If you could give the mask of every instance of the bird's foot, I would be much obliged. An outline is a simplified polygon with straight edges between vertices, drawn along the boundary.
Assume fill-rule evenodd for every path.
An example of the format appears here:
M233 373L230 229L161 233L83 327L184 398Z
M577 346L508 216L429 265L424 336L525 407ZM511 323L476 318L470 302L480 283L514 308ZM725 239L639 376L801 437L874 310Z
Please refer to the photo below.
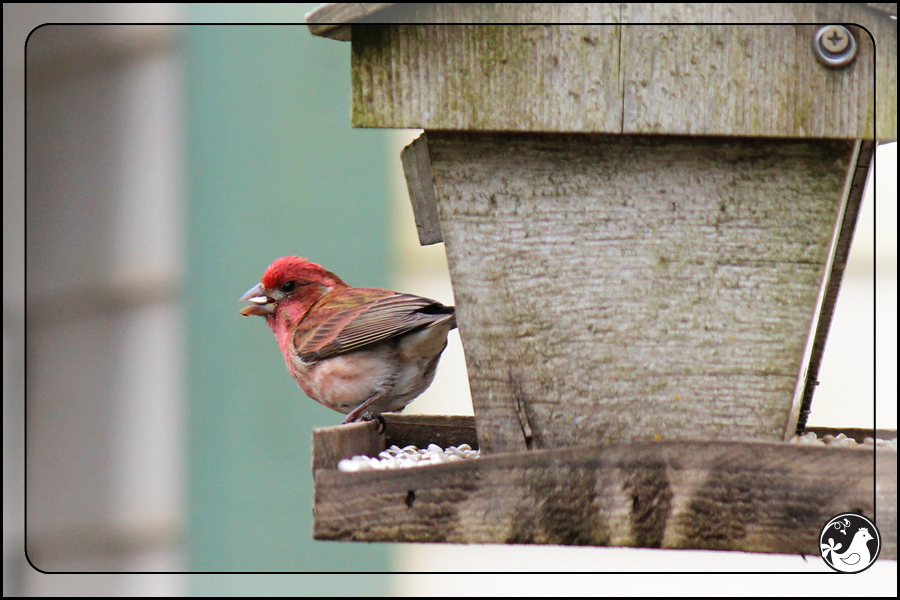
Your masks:
M386 427L386 421L380 414L376 414L367 410L354 418L350 418L354 415L349 415L341 424L347 424L357 422L375 421L377 424L377 433L383 433Z
M375 393L366 400L351 411L341 424L346 424L356 422L361 419L372 420L371 418L367 419L365 417L366 414L373 414L367 409L383 396L379 393Z
M384 432L386 428L386 422L383 416L367 411L360 416L359 421L375 421L377 426L376 430L379 435Z

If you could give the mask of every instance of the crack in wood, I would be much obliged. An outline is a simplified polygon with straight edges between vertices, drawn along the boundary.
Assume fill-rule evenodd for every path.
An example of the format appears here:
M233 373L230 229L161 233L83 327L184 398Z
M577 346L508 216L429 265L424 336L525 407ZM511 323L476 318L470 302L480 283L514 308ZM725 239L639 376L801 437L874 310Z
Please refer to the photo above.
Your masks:
M513 373L511 368L509 372L510 388L516 404L516 412L524 438L527 450L531 450L533 443L533 432L528 414L527 400L520 378Z

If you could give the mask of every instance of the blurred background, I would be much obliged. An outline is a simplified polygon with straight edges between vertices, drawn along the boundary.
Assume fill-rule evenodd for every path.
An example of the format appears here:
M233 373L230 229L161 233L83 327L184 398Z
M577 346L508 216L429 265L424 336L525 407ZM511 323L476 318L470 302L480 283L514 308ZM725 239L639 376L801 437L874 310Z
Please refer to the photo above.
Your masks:
M380 595L585 593L590 595L634 593L626 579L503 576L399 575L395 571L825 571L819 559L730 553L589 548L327 543L312 540L311 428L339 423L338 415L303 397L286 371L271 333L260 320L239 318L237 299L277 256L300 253L357 286L387 287L454 303L442 245L419 247L398 153L420 132L350 129L350 45L311 36L304 25L211 25L207 23L299 23L315 5L129 4L4 4L4 261L3 332L4 488L3 583L5 595ZM878 185L869 185L825 356L810 425L859 427L896 428L896 143L877 149ZM454 331L434 384L407 412L472 415L461 345ZM896 594L896 561L880 561L853 583L854 593ZM642 590L717 596L735 580L705 577L700 585L675 588L661 577ZM809 593L823 578L780 580L779 593ZM170 573L153 575L47 575L31 567L54 573ZM320 575L222 575L258 572L327 573ZM881 199L876 223L873 187ZM327 575L348 570L371 575ZM831 594L843 586L828 579Z

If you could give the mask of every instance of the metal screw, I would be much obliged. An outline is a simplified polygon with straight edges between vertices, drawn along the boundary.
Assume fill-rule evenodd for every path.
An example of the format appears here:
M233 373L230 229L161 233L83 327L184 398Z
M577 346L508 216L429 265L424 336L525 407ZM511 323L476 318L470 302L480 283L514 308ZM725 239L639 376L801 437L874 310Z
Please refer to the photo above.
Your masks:
M830 25L821 28L816 32L813 43L813 49L818 60L829 67L839 67L849 64L856 56L857 47L855 39L848 29L839 25Z
M849 36L845 34L844 28L836 26L828 26L823 36L821 42L824 48L830 52L835 53L842 52L849 44Z

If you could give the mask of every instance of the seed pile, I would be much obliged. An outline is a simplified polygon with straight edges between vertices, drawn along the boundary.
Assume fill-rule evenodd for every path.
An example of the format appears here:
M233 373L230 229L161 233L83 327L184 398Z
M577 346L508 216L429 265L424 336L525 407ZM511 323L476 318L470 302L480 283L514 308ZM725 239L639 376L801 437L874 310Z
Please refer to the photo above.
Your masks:
M897 439L877 439L870 437L866 437L861 444L852 438L848 438L845 434L841 433L834 435L828 434L819 439L815 432L807 432L802 435L794 435L788 441L789 443L810 444L822 444L834 447L876 447L880 449L897 449Z
M338 466L339 471L351 472L375 470L385 470L417 467L435 464L439 464L477 458L480 456L480 450L473 450L467 443L459 446L450 446L446 450L435 444L430 444L425 450L412 445L400 449L396 444L378 454L378 458L361 455L339 461Z

